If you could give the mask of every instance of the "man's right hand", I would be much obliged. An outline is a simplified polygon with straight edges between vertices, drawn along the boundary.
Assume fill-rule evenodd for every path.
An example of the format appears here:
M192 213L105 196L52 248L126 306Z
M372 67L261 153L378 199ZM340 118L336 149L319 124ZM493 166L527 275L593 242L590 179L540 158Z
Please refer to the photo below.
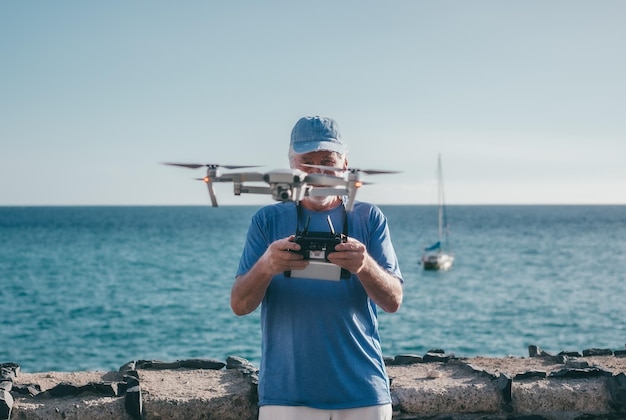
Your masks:
M308 261L303 259L303 256L297 252L301 249L300 245L295 242L295 235L289 237L277 240L270 245L259 261L263 264L268 274L272 275L276 275L286 271L303 269L308 265Z

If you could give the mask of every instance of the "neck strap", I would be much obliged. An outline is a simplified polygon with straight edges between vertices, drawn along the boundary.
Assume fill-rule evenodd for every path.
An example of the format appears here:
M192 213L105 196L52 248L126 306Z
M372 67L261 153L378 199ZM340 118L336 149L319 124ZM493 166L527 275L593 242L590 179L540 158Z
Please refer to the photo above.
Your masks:
M303 231L300 230L300 220L302 216L304 210L302 208L301 203L299 200L296 204L297 215L297 219L296 224L297 224L296 229L297 234L299 234ZM341 206L343 210L344 216L343 231L342 233L346 236L348 236L348 216L343 199L341 202ZM304 230L308 230L308 219L307 221ZM330 215L327 216L330 222ZM310 219L310 214L309 217Z

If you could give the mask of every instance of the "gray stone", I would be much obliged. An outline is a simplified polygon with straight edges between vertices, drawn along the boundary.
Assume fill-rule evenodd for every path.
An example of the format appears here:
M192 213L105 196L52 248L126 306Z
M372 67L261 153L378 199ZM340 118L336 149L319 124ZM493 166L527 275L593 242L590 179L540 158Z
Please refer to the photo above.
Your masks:
M626 411L626 376L623 372L619 374L611 377L608 381L608 387L610 398L609 403L614 410L619 411Z
M543 379L547 377L547 372L543 371L533 370L522 373L516 374L514 378L516 380L522 380L527 379L538 378Z
M168 362L157 360L137 360L136 365L137 369L152 369L159 370L176 369L180 367L180 362L176 361L177 362Z
M590 348L592 349L587 349L583 350L583 356L587 357L594 356L602 356L613 355L613 351L610 349L606 349Z
M119 383L115 382L90 382L79 389L79 394L86 393L90 393L98 395L107 396L113 397L121 395L119 392Z
M226 368L229 369L239 369L243 367L244 368L255 368L253 364L246 359L238 356L228 356L226 360Z
M138 376L128 375L124 375L123 378L123 383L124 381L127 385L127 388L129 388L140 385L139 384L139 381Z
M575 369L571 363L565 366L549 358L523 360L519 358L494 359L477 357L472 359L455 359L445 363L401 365L388 367L395 420L416 419L497 420L546 419L552 420L615 419L626 418L626 365L621 358L609 357L588 359L593 367ZM12 416L15 420L68 419L106 420L128 418L140 419L144 415L151 419L226 420L255 420L258 414L256 387L246 372L256 371L255 367L243 358L233 358L229 360L230 370L175 369L169 370L141 369L128 375L136 366L129 365L123 372L97 372L21 374L13 384ZM25 389L31 384L41 384L40 390L51 390L60 382L77 386L78 395L56 398L45 392L46 398L31 398ZM106 394L118 385L117 396ZM524 381L519 379L536 377L540 380ZM101 392L95 389L101 386L106 389ZM555 372L551 377L546 372Z
M423 362L426 363L435 363L437 362L446 363L452 359L456 357L455 356L454 354L432 353L426 353L423 357Z
M12 396L10 392L6 390L0 390L0 420L9 420L11 416L12 409L14 401Z
M81 391L81 387L69 382L62 382L47 391L48 395L55 398L63 397L74 396L78 395Z
M9 381L13 382L17 375L16 374L14 370L9 368L4 367L0 367L0 381Z
M41 393L41 388L39 384L16 384L18 385L14 385L12 391L18 394L23 395L27 395L33 397Z
M394 357L393 365L409 365L417 363L422 363L423 361L423 357L418 355L410 354L399 354Z
M6 369L12 372L13 376L13 377L17 377L19 374L21 370L20 366L16 363L10 362L6 363L0 363L0 371L2 371Z
M141 420L143 416L143 405L141 387L137 385L127 389L125 394L124 405L126 411L133 419L137 420Z
M119 372L122 373L129 371L136 371L136 361L130 361L119 368Z
M581 352L573 351L563 351L558 354L559 355L565 355L565 356L573 358L577 357L581 357L583 356L579 353Z
M550 373L549 378L584 378L600 376L605 376L609 377L612 376L612 372L609 372L602 369L591 367L593 368L578 369L568 368L557 371Z
M183 368L202 369L219 370L225 367L226 363L210 359L189 359L180 361L180 366Z
M590 366L588 362L584 361L569 360L566 364L565 364L567 368L582 369L588 368Z
M502 397L505 403L510 403L512 400L512 381L511 377L503 373L498 376L496 380L496 386Z
M533 345L529 345L528 348L529 353L529 357L553 357L552 355L542 350L539 346Z

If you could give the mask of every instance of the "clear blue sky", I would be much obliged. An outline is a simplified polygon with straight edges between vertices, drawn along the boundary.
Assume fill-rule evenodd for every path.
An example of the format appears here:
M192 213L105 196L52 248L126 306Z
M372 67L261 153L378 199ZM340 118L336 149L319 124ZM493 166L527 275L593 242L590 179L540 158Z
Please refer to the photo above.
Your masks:
M350 163L352 167L401 170L403 174L368 177L375 184L361 189L358 198L380 204L424 204L435 202L435 166L438 152L443 156L447 202L453 204L531 204L626 203L626 24L626 0L406 1L34 1L0 1L0 205L114 205L209 204L203 183L191 180L204 171L162 166L161 161L265 165L260 171L287 167L288 136L295 121L303 115L324 115L336 118L350 147ZM230 185L218 186L219 201L224 204L272 203L269 196L233 197Z

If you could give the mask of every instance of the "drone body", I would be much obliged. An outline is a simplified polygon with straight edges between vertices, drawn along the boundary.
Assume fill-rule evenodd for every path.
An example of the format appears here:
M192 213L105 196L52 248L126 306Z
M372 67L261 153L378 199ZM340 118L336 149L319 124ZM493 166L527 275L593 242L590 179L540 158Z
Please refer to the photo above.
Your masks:
M203 178L196 178L206 182L213 207L217 207L218 205L213 186L213 182L233 182L233 194L237 196L243 193L266 194L271 194L273 199L277 201L300 201L306 196L348 196L348 201L345 210L350 211L353 206L357 190L364 184L360 179L360 173L378 174L383 173L396 173L391 171L349 169L345 171L343 169L316 165L305 165L310 167L329 172L345 172L343 177L324 173L308 173L298 169L277 169L265 173L255 172L238 172L221 174L219 168L233 169L250 168L256 166L237 166L229 165L207 164L165 163L163 164L194 169L207 166L207 175ZM264 183L267 185L249 185L250 182L255 183Z

